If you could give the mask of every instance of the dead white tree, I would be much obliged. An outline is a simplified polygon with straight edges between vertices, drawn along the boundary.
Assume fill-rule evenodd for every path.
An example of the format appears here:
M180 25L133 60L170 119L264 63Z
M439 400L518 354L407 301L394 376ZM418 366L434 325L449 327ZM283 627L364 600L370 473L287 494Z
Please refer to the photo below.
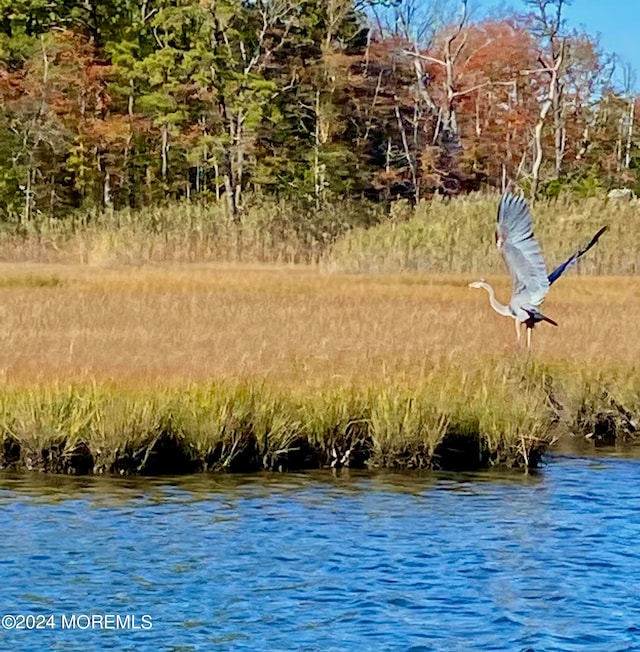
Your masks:
M444 118L443 108L438 106L431 94L431 80L426 65L432 61L420 53L431 48L436 34L455 21L455 9L458 0L432 0L426 4L423 0L399 0L390 6L380 3L371 5L371 9L377 29L381 36L387 36L405 43L409 46L399 52L400 56L410 56L415 76L413 107L413 116L401 115L401 105L398 97L394 108L402 145L403 156L406 160L412 179L415 200L419 201L418 158L423 150L425 130L436 124L432 138L434 145L442 135L441 125ZM466 21L467 0L462 0L463 25ZM390 156L391 145L390 140L388 145L387 160Z
M544 128L549 111L558 105L558 81L559 71L564 59L564 49L562 49L559 56L554 62L552 67L544 66L544 60L540 60L544 67L535 71L522 71L526 74L537 73L545 73L549 76L547 91L541 103L538 118L534 130L533 142L535 153L531 171L531 197L535 199L540 181L540 172L544 154L542 138ZM559 148L563 146L562 134L555 130L555 154L556 174L558 174L563 155Z
M438 110L438 125L436 129L436 135L445 138L448 142L459 143L459 130L456 107L458 98L475 90L486 84L462 91L457 90L455 65L467 41L467 34L463 30L467 23L468 11L467 0L462 0L461 13L458 21L453 27L444 42L442 58L421 54L415 47L413 51L405 50L404 54L412 56L418 79L418 87L421 93L425 94L424 81L425 76L421 62L435 64L443 68L445 75L445 86L446 100L445 105ZM436 107L429 96L429 99L434 109Z
M631 155L633 140L636 96L634 91L636 83L636 74L632 66L627 63L622 63L623 89L623 94L627 103L627 110L622 120L622 130L625 136L624 157L624 168L629 169L631 162Z
M540 102L540 112L534 129L533 142L535 153L531 171L531 197L535 199L540 181L540 172L544 157L542 137L548 114L552 112L554 135L554 167L556 179L561 175L563 161L566 149L566 130L562 99L564 91L563 68L566 62L567 39L562 35L562 9L568 0L528 0L527 5L533 9L530 16L533 21L532 33L546 43L546 52L541 52L538 60L541 65L540 69L533 71L523 71L524 74L544 74L547 78L546 91Z

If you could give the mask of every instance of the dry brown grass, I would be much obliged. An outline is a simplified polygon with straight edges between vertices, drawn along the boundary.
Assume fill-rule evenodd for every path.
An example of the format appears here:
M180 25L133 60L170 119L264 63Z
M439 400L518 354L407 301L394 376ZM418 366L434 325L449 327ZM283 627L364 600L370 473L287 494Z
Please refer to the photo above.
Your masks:
M9 383L92 380L150 384L184 380L263 378L292 386L313 386L426 381L436 371L454 363L470 369L493 357L512 358L526 355L516 347L513 322L492 312L484 292L466 287L472 276L327 274L311 268L242 267L218 265L99 268L84 266L9 264L0 266L0 378ZM553 286L543 310L561 325L536 327L533 339L535 360L572 366L635 365L640 358L640 340L636 334L640 316L640 279L632 277L579 277L568 275ZM490 278L503 301L508 302L509 286L506 277Z
M533 355L516 347L513 322L491 312L485 293L468 288L469 276L328 274L315 268L217 265L174 265L123 267L6 264L0 266L0 465L61 471L180 472L204 468L251 469L342 463L350 455L371 466L467 468L476 464L534 465L555 435L551 423L582 433L601 431L604 423L631 434L636 428L630 415L640 413L640 382L635 368L640 348L634 329L640 315L639 278L566 277L553 288L544 310L561 324L558 328L544 325L536 329ZM506 277L492 279L505 301L509 291Z

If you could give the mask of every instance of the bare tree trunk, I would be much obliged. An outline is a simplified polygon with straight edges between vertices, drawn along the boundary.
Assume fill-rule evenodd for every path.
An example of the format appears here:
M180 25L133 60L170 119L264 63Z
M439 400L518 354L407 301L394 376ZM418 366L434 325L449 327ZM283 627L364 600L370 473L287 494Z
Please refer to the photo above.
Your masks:
M580 160L586 155L590 142L590 126L588 122L583 129L582 142L579 150L576 155L576 160Z
M133 119L134 111L134 100L135 88L134 81L132 78L129 85L128 106L128 115L130 119Z
M382 70L379 73L373 98L372 99L370 111L368 113L368 117L366 122L366 126L364 134L361 139L356 140L359 146L360 142L366 143L368 141L369 135L373 126L373 117L378 98L382 88Z
M542 133L547 116L550 110L554 105L557 96L558 86L557 82L559 71L564 59L564 42L559 54L552 67L544 69L549 75L549 83L547 96L542 103L540 113L534 131L534 143L536 152L532 168L532 173L531 198L535 200L540 180L540 170L543 158Z
M320 194L321 190L320 185L319 155L320 143L320 93L319 89L316 89L315 108L315 130L313 163L314 189L316 210L320 210Z
M225 194L227 201L227 205L230 216L233 222L238 222L238 214L236 208L235 197L235 193L231 176L231 175L228 171L224 176Z
M534 130L534 139L535 155L531 173L532 177L531 197L535 200L540 180L540 170L543 158L542 133L548 113L553 108L554 150L554 165L556 179L560 176L566 145L566 128L563 114L562 99L564 84L560 76L560 71L565 59L566 39L561 37L562 21L562 9L566 0L526 0L526 4L535 9L532 15L533 25L532 30L536 37L548 42L548 56L546 62L544 56L540 55L538 59L542 66L541 70L528 72L549 74L548 94L541 104L539 117Z
M106 208L112 207L113 204L112 199L110 183L110 177L109 173L105 170L104 176L103 187L103 203Z
M235 169L232 169L232 173L235 177L233 182L235 194L234 200L236 212L236 221L240 221L240 210L242 205L241 198L245 161L244 152L244 123L246 115L243 110L239 110L237 115L234 139L235 155L236 162Z
M631 160L631 152L632 144L635 107L635 98L631 97L629 103L628 128L627 133L627 137L625 151L625 168L629 169Z
M225 146L223 152L223 161L225 194L227 202L229 216L234 223L239 223L239 215L236 200L236 195L231 146ZM235 142L234 123L228 118L225 100L223 94L219 92L219 99L221 111L223 118L229 127L229 135L232 143Z
M406 160L409 166L414 187L414 196L416 203L419 201L420 194L416 172L416 167L411 155L408 144L406 133L400 112L397 99L396 97L395 112L403 145Z
M527 157L527 149L526 147L522 154L516 173L516 178L520 178L523 172Z
M29 221L31 217L32 211L32 168L30 164L27 170L27 179L25 189L25 194L24 221L25 222Z
M538 189L540 177L540 170L543 158L542 137L542 132L547 114L551 107L552 101L549 98L543 103L538 120L534 129L534 134L535 156L531 173L532 177L531 190L531 197L535 198Z
M456 92L455 75L454 66L466 42L466 33L460 42L452 52L453 43L460 35L466 23L467 15L467 0L462 0L462 13L457 28L445 42L444 60L446 75L446 80L447 100L445 122L448 138L453 141L458 141L459 137L459 130L457 121L456 102L458 95Z
M215 182L215 188L216 200L219 201L220 199L220 186L219 182L220 172L219 166L217 160L216 160L213 165L214 166Z
M564 120L562 105L562 98L564 85L560 80L559 74L555 76L555 82L556 88L553 97L554 140L555 164L555 174L558 179L561 175L562 167L566 146L566 126Z
M167 179L168 173L168 129L166 124L163 124L161 131L161 176L164 181L168 180Z

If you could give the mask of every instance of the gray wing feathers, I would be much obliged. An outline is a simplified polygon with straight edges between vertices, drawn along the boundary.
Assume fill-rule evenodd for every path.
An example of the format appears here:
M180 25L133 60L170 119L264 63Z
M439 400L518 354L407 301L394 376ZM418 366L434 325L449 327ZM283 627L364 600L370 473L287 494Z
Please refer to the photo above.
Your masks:
M505 194L501 199L498 212L498 226L499 234L506 240L513 242L518 242L527 238L533 235L532 228L531 218L528 206L524 198L509 194Z
M549 283L542 254L539 245L533 235L531 216L525 199L509 194L502 196L498 211L497 242L513 281L513 292L511 300L512 307L520 307L528 304L537 306L541 304L549 289Z

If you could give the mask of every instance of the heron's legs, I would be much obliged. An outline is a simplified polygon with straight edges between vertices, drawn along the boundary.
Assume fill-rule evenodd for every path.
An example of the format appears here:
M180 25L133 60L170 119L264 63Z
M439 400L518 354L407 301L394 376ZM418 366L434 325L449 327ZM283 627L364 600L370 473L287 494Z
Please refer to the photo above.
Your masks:
M514 321L516 330L517 342L520 342L521 336L520 328L521 324L516 318Z
M531 346L531 338L532 330L531 328L527 328L527 349L530 350Z

